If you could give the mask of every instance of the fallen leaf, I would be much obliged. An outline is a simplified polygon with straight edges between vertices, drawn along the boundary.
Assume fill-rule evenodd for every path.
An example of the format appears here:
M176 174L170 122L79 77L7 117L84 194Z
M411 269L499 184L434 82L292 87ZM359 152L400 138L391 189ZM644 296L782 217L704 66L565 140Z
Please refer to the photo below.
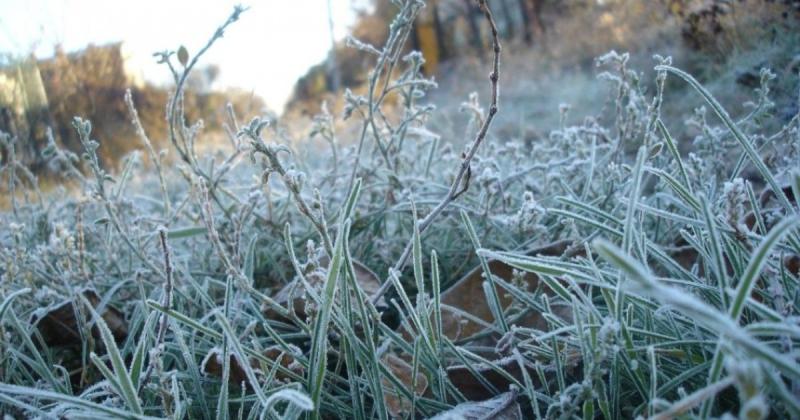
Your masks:
M482 266L478 266L463 277L441 295L442 334L453 341L466 339L491 327L495 321L486 299L483 287L484 279ZM446 372L451 382L466 398L473 400L480 400L491 394L492 389L487 387L472 372L476 372L497 391L507 390L512 383L508 378L487 365L476 363L468 367L460 364L447 367ZM504 356L510 343L504 343L500 334L496 333L469 340L475 352L489 360L519 382L525 381L522 369L514 358ZM494 276L531 291L540 287L544 294L552 296L553 292L545 284L539 285L539 277L535 273L518 272L516 280L513 267L499 260L489 260L488 264L489 270ZM520 317L514 320L513 325L544 331L549 330L549 325L545 317L537 311L529 310ZM568 251L570 241L560 241L539 249L529 255L561 255ZM572 320L572 306L557 299L551 299L551 306L553 313L568 322ZM506 311L514 300L506 290L499 286L497 290L499 304ZM568 356L565 367L570 369L580 364L580 354ZM405 340L411 342L415 334L401 326L399 331ZM532 362L526 361L526 369L532 378L538 377ZM544 366L545 373L550 373L549 377L554 377L555 367Z
M771 199L776 199L777 196L772 188L766 187L761 193L759 199L759 204L762 209L766 208ZM780 188L786 198L791 203L797 204L796 198L794 196L794 191L790 185L785 185Z
M483 288L484 279L482 266L478 266L463 277L441 295L442 311L442 333L452 340L469 337L485 329L486 325L462 316L459 312L463 311L481 320L490 325L495 321L486 299ZM509 265L497 260L492 260L487 263L492 274L506 281L511 281L513 274L513 268ZM530 326L541 329L545 328L544 320L537 313L531 313L520 325ZM532 273L524 273L522 278L531 291L537 286L539 281L538 276ZM512 298L501 289L497 291L501 306L505 310L512 302Z
M788 272L796 276L800 275L800 255L792 255L784 258L784 266Z
M442 334L453 340L464 339L479 333L492 325L495 321L486 299L483 288L484 279L482 266L478 266L468 273L441 295L442 321ZM548 326L547 322L541 314L535 311L530 311L514 323L518 326L532 328L540 330L547 330ZM509 265L498 260L489 260L488 266L493 275L502 279L507 282L511 282L514 269ZM539 278L535 273L521 273L523 283L530 292L539 286ZM497 292L501 307L505 310L512 304L513 298L503 289L498 287ZM554 303L553 308L556 314L567 320L571 319L571 306ZM403 337L410 341L412 336L407 330L402 329ZM491 345L500 335L496 333L488 342L483 344ZM553 294L549 288L544 287L544 292L549 295ZM468 314L476 319L472 319L462 313Z
M51 308L45 308L45 315L34 314L31 321L35 326L47 346L53 347L58 346L78 346L82 344L74 302L69 299ZM86 289L80 292L99 313L111 331L118 343L122 342L128 335L128 328L127 323L122 312L110 305L100 307L101 299L95 290ZM87 308L81 307L85 322L90 323L93 337L100 339L99 331L92 321Z
M476 400L481 399L491 392L473 372L479 374L483 380L499 391L508 389L512 384L509 378L500 373L487 364L481 363L473 363L468 367L464 365L452 365L445 370L450 381L466 398ZM524 374L516 356L508 356L491 361L493 365L501 369L520 383L524 383ZM579 352L575 351L565 352L565 359L562 363L561 367L565 375L569 375L581 365L581 357ZM541 386L535 365L529 358L523 359L525 369L536 387ZM546 377L551 378L555 377L557 365L553 364L541 365Z
M288 353L276 346L272 346L263 351L263 356L274 361L279 361L280 365L300 376L304 375L302 365L296 362L294 355ZM207 354L203 360L201 367L203 373L215 376L221 379L223 368L223 355L221 349L217 348L212 348ZM250 386L245 372L242 366L233 354L229 354L230 361L229 384L239 386L244 382L248 387ZM277 370L274 378L280 380L292 380L287 373ZM249 362L251 367L256 370L260 370L261 367L259 362L256 358L250 357Z
M283 287L273 298L279 304L287 308L301 318L305 316L305 307L306 299L304 299L304 285L296 279ZM365 265L357 261L353 260L353 265L357 282L360 285L366 296L371 296L379 290L381 284L378 276ZM309 282L315 286L324 282L325 275L316 275L312 273L312 275L307 275ZM276 311L271 308L266 308L265 315L270 319L278 319L282 317ZM327 257L324 257L319 260L322 267L327 267L329 261ZM382 299L377 306L386 306Z
M389 353L382 357L382 362L400 381L407 389L414 387L415 395L423 395L428 386L427 378L423 374L418 371L416 377L416 386L414 383L413 367L404 360L393 354ZM384 400L391 416L396 418L401 417L401 414L409 413L412 407L412 403L404 395L400 393L386 377L381 379L383 388L390 391L384 393Z
M471 401L460 404L445 412L438 414L430 420L490 420L518 420L523 418L520 405L517 401L517 391L511 391L499 395L491 399L482 401Z

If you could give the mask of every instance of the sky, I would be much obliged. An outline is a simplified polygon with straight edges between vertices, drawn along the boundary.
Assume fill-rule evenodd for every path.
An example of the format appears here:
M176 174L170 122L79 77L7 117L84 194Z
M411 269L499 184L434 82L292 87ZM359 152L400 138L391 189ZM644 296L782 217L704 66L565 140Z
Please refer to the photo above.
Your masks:
M51 56L55 45L60 44L68 51L75 51L91 43L98 45L122 40L133 64L147 80L160 84L169 82L169 71L162 65L157 65L151 53L168 49L175 50L183 44L191 55L202 47L220 24L229 16L237 3L249 8L201 60L199 65L216 64L222 70L213 88L238 87L255 93L263 98L271 109L280 112L291 93L295 81L313 65L325 59L331 43L328 22L327 0L95 0L0 0L0 52L20 56L33 52L40 58ZM335 36L342 40L355 18L352 0L332 0Z

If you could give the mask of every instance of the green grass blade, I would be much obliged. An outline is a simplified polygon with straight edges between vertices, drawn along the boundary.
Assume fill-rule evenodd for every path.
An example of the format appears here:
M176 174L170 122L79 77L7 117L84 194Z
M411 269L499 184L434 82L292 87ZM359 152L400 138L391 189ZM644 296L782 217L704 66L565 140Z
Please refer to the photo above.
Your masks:
M136 414L144 414L138 397L137 392L119 349L116 343L113 335L102 317L84 297L80 296L84 304L89 310L100 333L101 338L106 348L114 373L117 377L121 393L120 397L125 401L126 405Z
M322 300L322 304L317 315L312 336L312 349L308 375L308 387L315 411L312 415L313 418L318 418L320 414L320 406L327 367L328 333L331 309L335 299L343 256L344 242L349 233L350 227L349 221L345 221L339 229L335 243L333 255L329 264Z
M80 408L87 410L84 415L88 416L92 415L96 418L138 419L147 420L153 420L158 418L145 416L139 413L125 411L102 404L98 404L85 399L64 394L35 388L0 383L0 394L23 397L42 399L55 401L68 406Z
M12 303L18 297L29 293L33 290L29 288L24 288L11 293L5 298L4 297L2 304L0 304L0 321L1 323L6 311L10 308Z
M781 203L787 211L792 211L793 208L788 199L770 171L760 156L752 143L733 121L727 112L711 94L708 90L703 87L696 79L687 73L674 67L665 65L660 65L655 68L656 71L666 71L675 75L682 79L695 89L705 100L711 107L714 112L723 122L743 149L748 157L778 198Z

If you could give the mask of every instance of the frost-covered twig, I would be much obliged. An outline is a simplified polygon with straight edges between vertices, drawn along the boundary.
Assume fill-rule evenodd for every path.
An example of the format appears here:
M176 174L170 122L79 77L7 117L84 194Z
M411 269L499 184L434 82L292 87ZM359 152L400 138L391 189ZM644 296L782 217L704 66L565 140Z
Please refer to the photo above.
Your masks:
M147 382L153 370L158 362L156 359L160 358L161 348L165 340L169 317L167 313L171 308L172 301L173 279L173 273L170 252L167 242L167 233L166 228L162 226L158 231L162 250L164 258L164 299L162 304L165 309L162 313L155 343L153 349L155 350L151 356L150 363L139 384L140 387Z
M73 126L78 133L81 144L84 150L83 157L89 164L89 166L95 178L94 195L103 206L112 225L128 247L153 273L162 274L161 270L147 257L142 249L134 244L133 240L127 230L123 228L123 224L114 208L111 198L106 194L105 183L114 180L101 166L96 151L100 143L90 138L92 127L91 123L76 116L73 120Z
M492 122L498 111L499 81L499 68L501 48L496 23L486 0L479 0L480 7L491 28L493 47L493 60L492 71L489 76L491 84L491 102L487 116L483 122L475 138L463 156L459 170L446 195L442 200L425 218L418 222L419 232L423 233L431 224L448 206L452 202L468 190L471 173L471 162L486 137ZM413 247L413 238L407 244L402 254L392 269L398 273L402 270L409 258ZM376 304L387 291L392 283L391 281L385 281L379 289L371 298L372 303Z
M310 221L321 237L327 255L332 257L333 247L327 227L322 208L321 200L315 200L311 206L301 194L302 180L301 174L286 169L277 153L288 150L286 148L267 144L261 136L261 131L268 123L256 117L248 126L242 129L241 133L250 138L254 153L259 153L266 157L269 165L266 171L278 173L291 195L299 211ZM316 207L316 214L311 208Z
M171 61L172 52L164 52L155 54L159 59L159 63L163 63L168 66L176 83L176 89L167 107L168 132L170 140L184 163L188 165L194 174L208 181L209 194L229 219L230 211L221 201L217 193L217 188L223 176L213 177L213 173L208 173L200 167L194 149L196 136L202 127L202 120L190 127L186 127L184 103L184 92L189 75L199 60L216 41L222 38L227 27L238 20L241 14L248 9L237 4L232 13L207 42L189 62L183 61L184 69L179 75Z
M390 33L385 45L381 50L352 38L348 39L348 45L371 54L378 55L378 61L370 74L367 93L366 97L355 96L349 90L345 92L345 99L348 103L345 109L345 118L354 111L358 110L364 119L361 130L354 163L347 190L351 189L357 177L363 148L368 134L371 133L387 168L392 172L397 171L390 155L390 144L384 144L381 138L381 132L375 119L382 114L380 108L390 90L389 82L399 60L404 46L409 37L416 17L424 3L418 0L407 0L403 5L390 27ZM366 112L359 109L362 105L367 107ZM377 90L382 80L382 90Z
M137 134L144 145L147 152L156 169L159 181L162 198L164 205L164 214L168 219L171 209L170 200L167 189L161 162L161 157L154 149L151 142L144 129L133 101L131 90L127 89L124 97L132 123Z

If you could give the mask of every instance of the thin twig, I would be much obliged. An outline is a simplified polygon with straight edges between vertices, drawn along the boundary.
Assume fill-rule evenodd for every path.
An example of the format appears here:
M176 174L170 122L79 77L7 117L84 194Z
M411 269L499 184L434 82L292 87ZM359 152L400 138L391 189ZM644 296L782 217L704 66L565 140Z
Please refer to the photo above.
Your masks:
M140 387L147 382L157 362L156 358L160 357L161 347L164 342L169 318L167 314L171 307L173 283L173 272L169 248L167 242L167 229L163 226L158 229L164 259L165 271L164 275L165 279L164 284L164 299L162 304L165 309L161 315L160 323L154 347L155 351L152 355L148 368L139 383Z
M269 160L269 170L277 173L290 193L298 209L311 223L320 235L326 254L331 258L333 254L333 245L324 218L321 206L316 212L312 209L312 205L308 203L301 193L301 186L297 182L293 181L286 168L278 156L278 151L287 151L282 147L277 147L269 145L264 141L260 134L260 129L256 127L258 123L255 124L251 123L251 126L242 130L242 133L250 138L254 151L263 155ZM316 204L321 205L321 201L317 200Z
M222 202L216 190L221 178L215 180L199 166L194 151L194 139L195 133L185 125L185 113L183 97L187 79L190 73L200 59L218 39L222 38L227 27L238 20L240 16L247 8L237 5L232 13L224 23L217 29L213 35L184 68L183 72L179 74L172 65L170 59L171 53L166 52L157 54L161 57L161 63L167 64L176 81L176 90L170 101L167 109L168 131L170 140L181 158L196 175L206 180L209 185L209 194L223 212L227 218L231 218L230 211Z
M170 69L177 80L176 90L169 104L169 120L168 118L170 139L181 157L186 163L191 165L193 161L191 150L182 148L178 141L177 134L184 134L179 131L176 135L176 125L178 118L184 115L177 112L179 101L181 101L185 84L191 71L195 66L200 58L218 39L222 37L226 28L231 24L237 21L242 13L248 9L237 5L232 13L226 21L216 30L214 34L208 41L204 47L199 50L185 68L179 78L177 73L172 67L168 57L165 57L165 62L170 65ZM183 147L187 146L184 138L184 142ZM180 121L182 127L184 121Z
M162 197L164 204L164 217L168 219L171 212L171 207L169 195L167 189L160 157L154 148L144 129L133 101L131 90L127 89L124 97L132 123L137 134L144 145L148 154L156 169L159 181Z
M417 223L421 235L431 224L448 206L452 202L465 192L469 186L469 176L471 172L471 161L474 157L478 149L485 139L492 122L499 109L498 103L499 87L499 67L501 48L497 27L492 13L486 0L478 0L480 8L489 24L491 29L493 46L493 64L492 71L489 76L492 91L491 102L487 118L483 122L474 140L468 150L464 155L458 172L447 194L442 200L425 218ZM413 238L407 244L399 259L391 270L401 272L407 262L413 247ZM388 290L392 282L387 279L370 299L375 305Z
M398 22L398 30L391 32L387 41L370 76L367 93L366 114L362 113L364 119L352 172L347 190L351 189L355 181L360 164L360 159L367 134L371 131L376 145L382 156L386 166L390 172L396 172L389 153L389 145L384 145L381 139L380 131L375 122L375 116L376 110L380 115L380 107L389 92L388 84L392 74L396 67L399 55L409 36L415 18L420 9L420 5L414 2L408 2L399 13L395 22ZM384 81L381 92L377 92L378 86L382 76Z

